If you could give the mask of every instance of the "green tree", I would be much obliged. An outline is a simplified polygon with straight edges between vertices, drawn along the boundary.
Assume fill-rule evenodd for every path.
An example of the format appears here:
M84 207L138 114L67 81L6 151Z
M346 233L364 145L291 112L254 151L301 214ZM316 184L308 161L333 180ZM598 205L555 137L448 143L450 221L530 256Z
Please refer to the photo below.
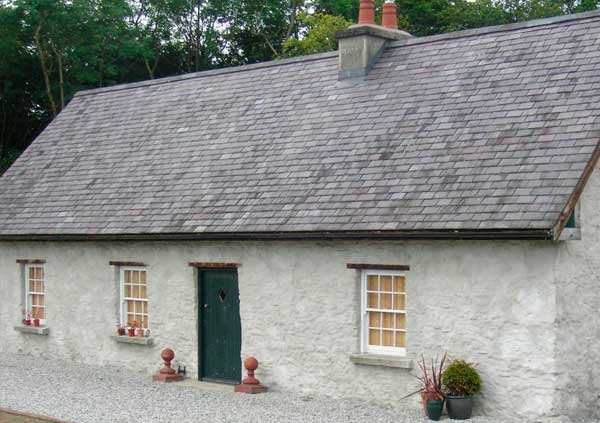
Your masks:
M284 56L296 56L328 51L337 49L337 41L334 33L347 28L353 23L340 16L334 16L318 13L310 15L303 13L298 18L299 30L302 35L301 37L289 37L283 44L283 48Z

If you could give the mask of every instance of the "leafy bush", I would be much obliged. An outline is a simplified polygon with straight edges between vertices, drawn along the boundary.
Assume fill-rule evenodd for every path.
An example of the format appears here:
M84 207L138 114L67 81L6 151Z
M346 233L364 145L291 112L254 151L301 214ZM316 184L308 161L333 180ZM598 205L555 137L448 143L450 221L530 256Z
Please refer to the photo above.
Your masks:
M456 360L443 371L442 379L445 389L449 395L460 396L468 396L475 395L481 392L482 388L482 382L479 374L473 365L462 360Z

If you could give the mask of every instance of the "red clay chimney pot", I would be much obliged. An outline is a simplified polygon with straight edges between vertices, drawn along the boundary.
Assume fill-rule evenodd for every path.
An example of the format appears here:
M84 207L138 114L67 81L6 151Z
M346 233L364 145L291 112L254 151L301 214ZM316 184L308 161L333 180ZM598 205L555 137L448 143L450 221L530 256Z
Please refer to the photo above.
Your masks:
M370 24L375 25L375 5L374 0L360 0L359 17L358 24Z
M382 24L385 28L392 29L398 29L397 17L396 10L396 5L394 1L390 2L386 1L383 6Z

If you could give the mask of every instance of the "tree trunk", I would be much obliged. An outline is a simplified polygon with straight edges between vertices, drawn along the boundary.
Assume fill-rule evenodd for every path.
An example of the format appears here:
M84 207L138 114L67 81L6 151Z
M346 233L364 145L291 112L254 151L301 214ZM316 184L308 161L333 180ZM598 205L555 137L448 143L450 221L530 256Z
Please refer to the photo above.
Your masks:
M53 42L50 42L50 45L56 57L58 66L59 76L60 99L61 103L60 104L60 110L64 109L65 105L64 82L63 67L62 56L58 50L55 46Z
M148 60L145 56L144 59L144 63L148 73L150 79L154 79L154 70L150 65ZM154 67L155 69L155 66Z
M35 30L34 35L34 41L38 54L45 84L46 91L50 104L53 116L56 117L57 113L57 108L55 100L52 92L49 74L46 61L44 54L43 47L40 37L40 33L45 19L46 14L44 10L40 14L40 20Z

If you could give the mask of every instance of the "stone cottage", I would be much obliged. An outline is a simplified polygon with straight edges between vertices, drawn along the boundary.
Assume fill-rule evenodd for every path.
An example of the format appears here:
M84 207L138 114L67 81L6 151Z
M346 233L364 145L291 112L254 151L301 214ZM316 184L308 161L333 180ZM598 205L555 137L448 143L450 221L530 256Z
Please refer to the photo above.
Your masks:
M477 402L479 412L528 419L598 416L600 324L600 172L598 168L600 129L600 12L418 38L369 21L367 0L360 23L339 34L340 51L80 92L0 180L0 352L23 352L155 373L161 349L171 346L193 379L236 384L242 375L241 359L251 354L260 360L259 378L273 390L358 398L412 407L418 400L399 403L400 398L415 389L415 359L442 351L478 363L486 387ZM135 325L145 328L147 337L118 336L115 325ZM25 318L39 319L40 327L24 326Z

